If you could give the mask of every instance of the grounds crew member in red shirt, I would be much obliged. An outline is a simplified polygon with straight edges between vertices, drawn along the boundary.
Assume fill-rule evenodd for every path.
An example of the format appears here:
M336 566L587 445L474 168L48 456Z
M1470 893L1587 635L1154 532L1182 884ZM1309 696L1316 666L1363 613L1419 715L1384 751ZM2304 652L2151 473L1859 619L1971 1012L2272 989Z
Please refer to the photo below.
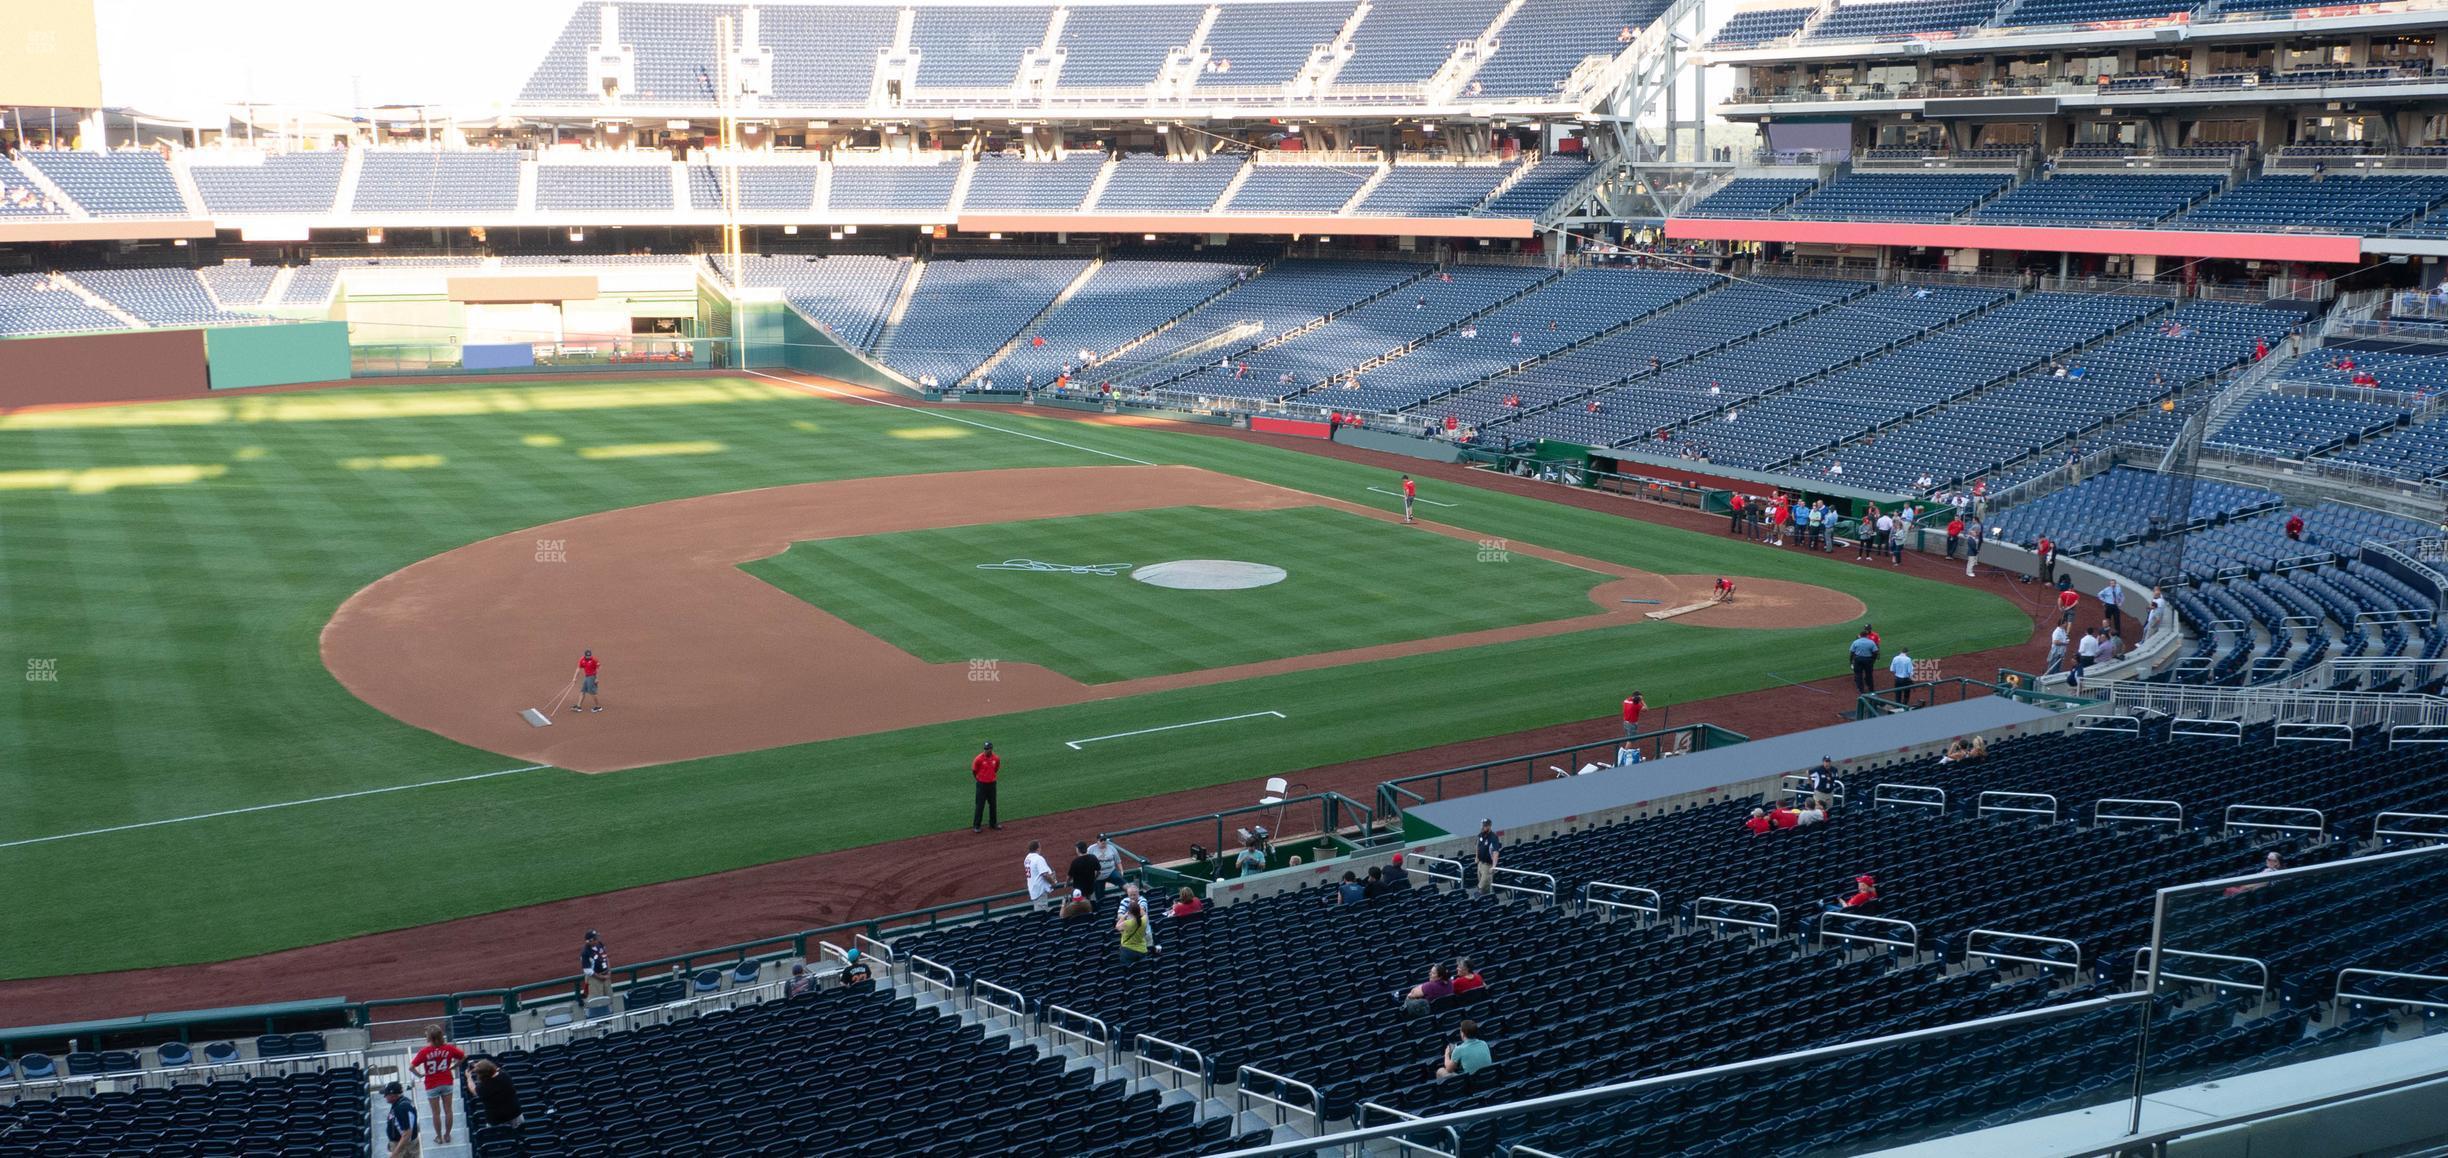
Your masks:
M1628 738L1637 734L1639 720L1645 707L1645 700L1640 692L1635 691L1623 701L1622 716L1624 735Z
M1403 523L1414 523L1413 506L1416 495L1416 483L1409 475L1404 474L1401 479L1403 507Z
M1947 559L1952 560L1956 558L1961 536L1965 527L1964 520L1958 515L1946 525L1946 540L1945 551Z
M575 712L586 710L585 702L590 696L596 699L592 711L599 712L603 710L598 692L598 675L600 664L590 650L585 650L578 664L578 672L580 679L580 693L571 710Z
M999 809L997 799L997 781L1000 762L990 742L986 742L980 752L973 759L971 768L975 789L972 833L982 831L981 823L991 821L991 827L999 830Z
M2070 624L2075 614L2080 598L2079 594L2070 587L2060 591L2058 600L2061 611L2061 623Z

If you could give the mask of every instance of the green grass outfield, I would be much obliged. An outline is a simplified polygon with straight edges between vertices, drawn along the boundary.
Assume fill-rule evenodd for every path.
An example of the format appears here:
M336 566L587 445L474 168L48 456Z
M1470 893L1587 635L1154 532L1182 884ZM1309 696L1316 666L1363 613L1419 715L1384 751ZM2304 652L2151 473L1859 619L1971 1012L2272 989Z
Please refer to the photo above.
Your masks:
M1042 665L1085 683L1102 683L1595 614L1588 591L1612 576L1531 557L1481 557L1476 544L1327 508L1256 510L1174 508L944 528L796 543L783 554L745 565L749 572L927 661L952 664L982 657ZM1233 559L1282 566L1288 577L1272 586L1228 591L1170 589L1125 577L978 569L977 562L1014 559L1070 564L1116 562L1144 565L1179 559Z
M521 763L401 725L351 697L320 665L317 634L342 599L397 568L475 540L594 511L725 491L865 475L1138 461L1189 464L1353 501L1391 503L1385 471L1223 438L985 413L919 412L822 400L752 380L351 389L0 416L0 663L26 669L0 703L0 872L11 898L0 910L0 975L10 978L216 960L949 829L968 817L965 759L988 729L1007 759L1003 803L1018 818L1593 717L1633 685L1669 704L1839 673L1849 627L1757 632L1647 623L596 776L549 770L188 821L189 816L498 772ZM1664 573L1742 573L1821 584L1861 598L1888 637L1932 658L2021 641L2029 618L1997 596L1515 496L1428 485L1440 522ZM1286 724L1202 736L1196 762L1164 734L1067 750L1061 741L1262 709L1286 710Z

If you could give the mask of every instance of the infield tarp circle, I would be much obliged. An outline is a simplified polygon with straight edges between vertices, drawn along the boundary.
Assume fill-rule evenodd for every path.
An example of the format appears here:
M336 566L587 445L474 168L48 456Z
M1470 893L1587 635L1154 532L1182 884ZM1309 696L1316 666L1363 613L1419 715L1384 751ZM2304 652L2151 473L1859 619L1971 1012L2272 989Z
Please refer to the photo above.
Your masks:
M1226 590L1262 587L1283 581L1288 575L1283 568L1259 563L1225 560L1193 559L1171 561L1134 569L1130 574L1133 580L1167 588L1198 590Z

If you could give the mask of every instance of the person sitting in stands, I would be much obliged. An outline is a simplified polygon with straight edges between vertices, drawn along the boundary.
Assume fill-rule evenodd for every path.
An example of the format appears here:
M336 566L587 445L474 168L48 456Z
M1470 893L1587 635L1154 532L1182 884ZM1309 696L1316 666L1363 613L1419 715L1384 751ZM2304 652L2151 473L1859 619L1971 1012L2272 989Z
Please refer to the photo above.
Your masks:
M1776 829L1791 829L1799 825L1799 816L1797 812L1780 802L1770 807L1768 817Z
M785 987L785 997L797 997L813 990L817 980L809 974L804 964L795 964L792 968L790 978Z
M2273 850L2267 853L2258 875L2263 875L2281 872L2285 867L2280 852ZM2257 882L2223 889L2222 896L2233 897L2262 888L2267 882Z
M1977 735L1973 738L1971 751L1968 758L1976 760L1985 758L1988 753L1984 736Z
M1877 884L1872 875L1862 874L1855 879L1856 891L1840 900L1830 902L1826 907L1827 911L1834 912L1840 911L1855 912L1864 911L1875 905L1879 898Z
M1236 858L1236 876L1245 876L1266 870L1267 864L1267 853L1259 842L1254 839L1244 844L1246 845Z
M1458 995L1485 988L1485 980L1466 957L1457 957L1451 972L1453 992Z
M1825 808L1814 803L1795 810L1796 827L1808 826L1827 822L1828 814Z
M1762 835L1767 833L1773 828L1773 823L1764 808L1755 807L1751 812L1750 818L1744 823L1744 827L1754 835Z
M1168 916L1177 919L1196 915L1204 911L1205 905L1190 887L1185 886L1179 890L1177 902L1168 910Z
M1357 905L1367 899L1367 894L1356 873L1347 869L1335 894L1328 898L1327 904Z
M837 977L838 985L845 987L867 983L872 979L871 970L864 957L863 951L855 947L845 951L845 965Z
M1406 1002L1421 1002L1423 1012L1425 1004L1453 995L1454 991L1445 966L1440 963L1432 965L1427 979L1406 991L1403 996Z
M1369 899L1374 899L1384 894L1386 889L1382 867L1372 866L1362 882L1365 896Z
M1075 889L1064 902L1060 911L1060 919L1066 922L1085 919L1093 915L1093 908L1084 891Z
M1387 892L1398 892L1412 887L1411 879L1403 864L1403 854L1397 853L1392 856L1390 864L1386 867L1383 878Z
M1942 765L1962 762L1968 758L1971 750L1970 745L1965 739L1959 737L1948 745L1939 762Z
M1475 1020L1465 1019L1458 1026L1459 1040L1445 1049L1444 1062L1435 1073L1439 1079L1477 1072L1492 1063L1491 1049L1480 1035L1480 1028Z

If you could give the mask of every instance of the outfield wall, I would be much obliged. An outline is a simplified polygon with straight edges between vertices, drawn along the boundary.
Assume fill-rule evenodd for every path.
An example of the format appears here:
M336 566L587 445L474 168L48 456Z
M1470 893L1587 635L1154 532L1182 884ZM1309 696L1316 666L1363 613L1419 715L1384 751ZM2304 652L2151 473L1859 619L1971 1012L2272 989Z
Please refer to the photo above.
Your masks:
M203 331L188 329L0 340L0 407L69 403L120 402L192 397L208 392L210 384Z

